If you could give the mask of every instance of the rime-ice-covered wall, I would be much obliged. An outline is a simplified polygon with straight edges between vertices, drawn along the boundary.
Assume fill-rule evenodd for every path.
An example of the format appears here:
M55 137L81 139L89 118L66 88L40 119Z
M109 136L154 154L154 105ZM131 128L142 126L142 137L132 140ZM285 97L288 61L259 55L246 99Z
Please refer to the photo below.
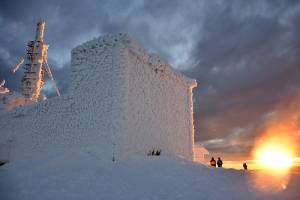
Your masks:
M72 68L70 91L65 95L32 105L19 108L9 113L2 113L0 119L0 152L0 159L23 159L50 156L54 154L59 154L64 151L80 150L87 151L97 154L101 158L106 160L117 159L125 159L137 154L145 155L152 148L161 149L163 154L179 154L192 160L193 132L192 103L192 89L196 84L194 80L187 79L182 75L173 71L168 65L157 57L149 55L139 47L136 41L126 34L115 34L94 39L79 46L72 50L71 68Z
M121 140L122 144L120 147L123 156L134 154L139 154L144 155L153 149L162 151L162 154L174 154L181 155L191 160L193 159L194 129L193 125L192 104L192 96L191 89L196 86L196 82L185 77L181 74L172 70L168 64L156 55L150 55L140 50L134 49L126 49L126 59L127 65L126 76L127 78L125 84L126 88L124 112L123 115Z

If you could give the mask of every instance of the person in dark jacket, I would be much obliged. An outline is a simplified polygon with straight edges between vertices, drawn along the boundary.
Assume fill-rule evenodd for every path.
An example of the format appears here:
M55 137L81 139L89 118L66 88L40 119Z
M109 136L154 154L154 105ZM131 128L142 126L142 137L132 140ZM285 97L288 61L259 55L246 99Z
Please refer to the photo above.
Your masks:
M244 161L243 166L244 170L247 170L247 165Z
M210 164L212 167L216 167L216 162L214 158L215 157L212 157L210 163Z
M222 168L223 162L220 157L218 157L217 164L217 165L220 169L221 166Z

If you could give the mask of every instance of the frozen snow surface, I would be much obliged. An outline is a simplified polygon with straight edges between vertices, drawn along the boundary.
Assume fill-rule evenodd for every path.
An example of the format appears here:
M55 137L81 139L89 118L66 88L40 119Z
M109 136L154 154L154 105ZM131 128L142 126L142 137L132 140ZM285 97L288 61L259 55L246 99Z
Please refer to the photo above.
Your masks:
M24 96L17 92L10 91L12 92L8 92L4 94L1 94L0 92L0 114L3 113L10 111L16 108L26 104L31 104L34 102L26 101L24 97Z
M6 164L0 167L0 200L7 200L94 200L102 199L111 200L174 200L178 199L187 200L256 200L300 200L299 188L300 184L300 174L292 176L289 183L286 188L280 191L260 191L252 187L251 182L252 173L239 170L214 169L179 158L174 158L162 156L137 157L131 160L116 162L103 162L100 157L90 152L70 152L45 160L37 160L15 161Z

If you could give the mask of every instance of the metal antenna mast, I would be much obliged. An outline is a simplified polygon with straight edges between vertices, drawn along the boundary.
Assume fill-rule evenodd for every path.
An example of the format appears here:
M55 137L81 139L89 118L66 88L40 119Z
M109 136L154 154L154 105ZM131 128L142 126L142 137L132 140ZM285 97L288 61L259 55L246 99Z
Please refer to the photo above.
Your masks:
M37 101L39 100L42 88L45 82L44 78L46 73L48 75L55 89L58 96L60 96L60 93L57 87L52 74L50 68L48 64L48 49L49 45L43 41L44 39L45 21L41 21L37 23L36 37L34 41L29 41L27 45L25 73L22 79L22 93L24 97L32 101ZM24 62L24 58L21 58L18 64L14 68L12 71L14 74Z

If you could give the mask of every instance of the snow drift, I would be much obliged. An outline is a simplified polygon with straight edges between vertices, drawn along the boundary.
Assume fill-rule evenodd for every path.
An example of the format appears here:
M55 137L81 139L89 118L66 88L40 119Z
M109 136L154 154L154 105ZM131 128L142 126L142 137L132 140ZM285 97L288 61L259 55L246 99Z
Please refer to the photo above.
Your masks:
M143 199L154 200L197 200L201 199L206 200L282 200L300 200L299 188L300 180L300 175L294 175L286 189L278 192L271 191L267 192L259 191L252 187L251 182L254 173L237 170L214 169L182 159L162 156L156 157L137 157L133 159L119 162L103 162L102 158L90 152L66 152L61 155L43 160L15 161L0 167L0 198L4 200L54 200L91 200L95 199L122 200L139 200Z

